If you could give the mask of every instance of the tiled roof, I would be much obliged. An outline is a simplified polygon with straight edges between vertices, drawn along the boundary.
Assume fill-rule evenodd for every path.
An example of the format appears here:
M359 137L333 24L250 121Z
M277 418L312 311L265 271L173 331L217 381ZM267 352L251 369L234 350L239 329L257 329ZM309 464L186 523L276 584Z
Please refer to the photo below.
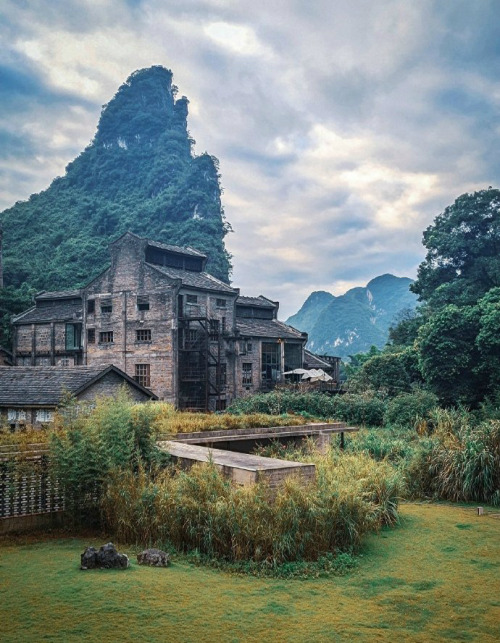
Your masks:
M66 290L64 291L53 291L51 292L45 291L38 293L35 297L36 300L45 300L60 299L81 298L81 290Z
M82 318L82 302L74 303L70 300L63 300L55 300L53 304L34 307L14 317L13 324L22 323L31 323L49 321L69 321Z
M189 271L181 269L164 266L160 266L148 263L147 265L157 270L171 279L180 279L184 286L207 290L236 294L237 290L206 272L201 272Z
M57 366L45 367L38 366L32 367L0 366L0 405L25 406L55 406L60 402L62 393L68 391L73 394L77 394L105 375L109 371L114 371L128 381L153 397L152 393L138 384L121 370L113 366L83 366L68 368L62 368Z
M267 299L261 295L261 296L257 297L239 296L236 301L236 305L251 306L255 306L269 308L275 308L277 304Z
M190 256L194 256L207 259L207 255L195 249L188 246L183 247L167 244L162 243L148 239L146 239L148 245L154 247L176 253Z
M320 368L324 370L332 368L332 364L311 352L305 349L304 354L304 361L308 368L314 368L318 369Z
M290 339L304 339L308 336L302 333L296 329L277 320L248 319L236 318L236 325L237 329L243 336L252 337L264 337Z

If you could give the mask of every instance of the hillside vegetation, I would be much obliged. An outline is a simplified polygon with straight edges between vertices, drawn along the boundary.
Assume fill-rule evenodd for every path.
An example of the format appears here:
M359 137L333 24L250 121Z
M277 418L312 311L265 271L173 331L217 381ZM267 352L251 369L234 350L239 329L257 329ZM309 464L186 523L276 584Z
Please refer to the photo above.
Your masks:
M0 294L0 315L16 312L26 306L33 290L56 290L81 286L105 268L108 261L108 243L127 230L163 242L194 247L209 255L207 270L224 281L229 281L230 257L225 249L224 238L230 227L224 219L217 159L206 153L196 157L192 152L193 141L187 129L188 99L176 98L177 88L172 83L172 72L159 65L134 72L103 109L93 142L67 166L65 175L54 180L48 189L0 213L0 223L4 230L4 265L5 289Z

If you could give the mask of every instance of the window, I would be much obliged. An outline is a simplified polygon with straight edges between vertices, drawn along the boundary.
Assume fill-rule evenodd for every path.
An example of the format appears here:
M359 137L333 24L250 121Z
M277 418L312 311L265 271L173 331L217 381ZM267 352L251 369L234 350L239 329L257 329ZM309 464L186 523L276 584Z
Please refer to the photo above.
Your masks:
M95 342L95 329L93 328L91 328L87 330L87 343L90 344L94 344Z
M276 343L262 343L262 382L270 386L271 386L280 379L280 375L281 371L280 367L281 361L281 351L280 344Z
M67 357L61 357L59 361L59 366L64 367L69 367L70 365L70 359Z
M102 300L101 303L100 307L102 315L103 314L108 314L112 312L112 304L111 300Z
M216 402L216 411L224 411L226 408L226 400L224 399L217 399Z
M138 383L144 387L150 387L150 364L135 364L135 379Z
M226 308L226 300L217 298L216 301L216 307L221 308Z
M99 333L99 343L104 344L114 343L113 342L113 331L105 331Z
M226 363L221 363L218 368L216 380L217 382L217 386L220 387L226 386L227 382L227 367Z
M216 341L217 341L220 328L220 323L218 319L211 319L213 320L209 320L209 327L210 339Z
M49 410L45 409L37 409L36 412L36 422L46 423L47 422L52 422L53 420L53 412Z
M66 324L66 350L77 350L81 349L81 341L82 329L81 324Z
M251 385L252 383L252 363L243 363L242 366L242 384L245 385Z
M224 317L222 317L221 322L221 327L222 333L225 333L226 331L226 318Z
M190 304L194 304L198 303L198 299L197 295L189 294L187 295L186 296L186 302Z
M95 312L95 300L93 299L91 299L87 301L87 313L90 314L94 314Z
M137 299L137 309L140 311L146 311L150 309L149 298L148 296L138 296Z
M252 342L247 342L246 345L246 352L248 353L252 353L253 351L253 346Z
M25 410L17 409L8 409L8 421L11 422L25 421L26 419L26 412Z
M151 340L151 329L139 329L137 330L136 331L136 341L139 342L150 342Z

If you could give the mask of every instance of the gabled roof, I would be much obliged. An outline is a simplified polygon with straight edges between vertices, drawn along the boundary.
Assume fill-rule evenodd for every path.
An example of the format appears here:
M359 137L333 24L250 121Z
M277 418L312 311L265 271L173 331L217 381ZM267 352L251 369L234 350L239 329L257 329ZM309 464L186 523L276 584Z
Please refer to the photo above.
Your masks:
M146 239L148 246L150 246L169 251L175 253L185 255L198 257L206 259L207 255L189 246L183 247L173 245L169 244L166 244L149 239Z
M204 290L209 290L226 293L237 294L237 290L206 272L196 272L165 266L160 266L153 264L147 263L145 264L172 279L181 280L183 286Z
M153 393L139 384L132 378L115 366L82 366L67 368L63 368L56 366L47 367L37 366L32 367L0 366L0 405L20 407L33 406L49 406L53 407L58 405L64 392L68 392L77 396L110 372L113 372L152 399L157 399Z
M42 291L34 296L36 300L49 300L62 299L81 298L81 290L66 290L62 291Z
M277 302L274 302L261 295L257 297L239 296L236 301L236 305L248 306L252 306L275 309L277 305Z
M263 337L289 339L296 339L303 340L307 339L307 333L303 333L294 328L283 323L275 319L270 320L249 318L236 318L236 328L243 336L252 337Z
M309 351L305 349L304 354L304 362L308 368L323 369L323 370L332 369L332 363ZM340 359L339 357L335 359Z
M71 299L62 299L60 300L55 300L52 305L46 305L34 307L18 315L13 317L12 322L15 324L20 324L49 321L67 321L78 320L82 318L82 301L75 302Z

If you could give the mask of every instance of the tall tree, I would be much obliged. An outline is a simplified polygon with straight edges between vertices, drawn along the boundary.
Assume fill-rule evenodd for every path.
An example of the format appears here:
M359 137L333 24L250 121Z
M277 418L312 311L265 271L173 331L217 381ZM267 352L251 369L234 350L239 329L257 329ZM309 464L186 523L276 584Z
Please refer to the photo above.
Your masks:
M433 309L449 304L462 305L473 304L493 287L500 286L500 190L491 188L470 194L463 194L441 214L437 216L433 224L424 232L423 243L427 250L426 258L419 267L417 279L409 288Z

